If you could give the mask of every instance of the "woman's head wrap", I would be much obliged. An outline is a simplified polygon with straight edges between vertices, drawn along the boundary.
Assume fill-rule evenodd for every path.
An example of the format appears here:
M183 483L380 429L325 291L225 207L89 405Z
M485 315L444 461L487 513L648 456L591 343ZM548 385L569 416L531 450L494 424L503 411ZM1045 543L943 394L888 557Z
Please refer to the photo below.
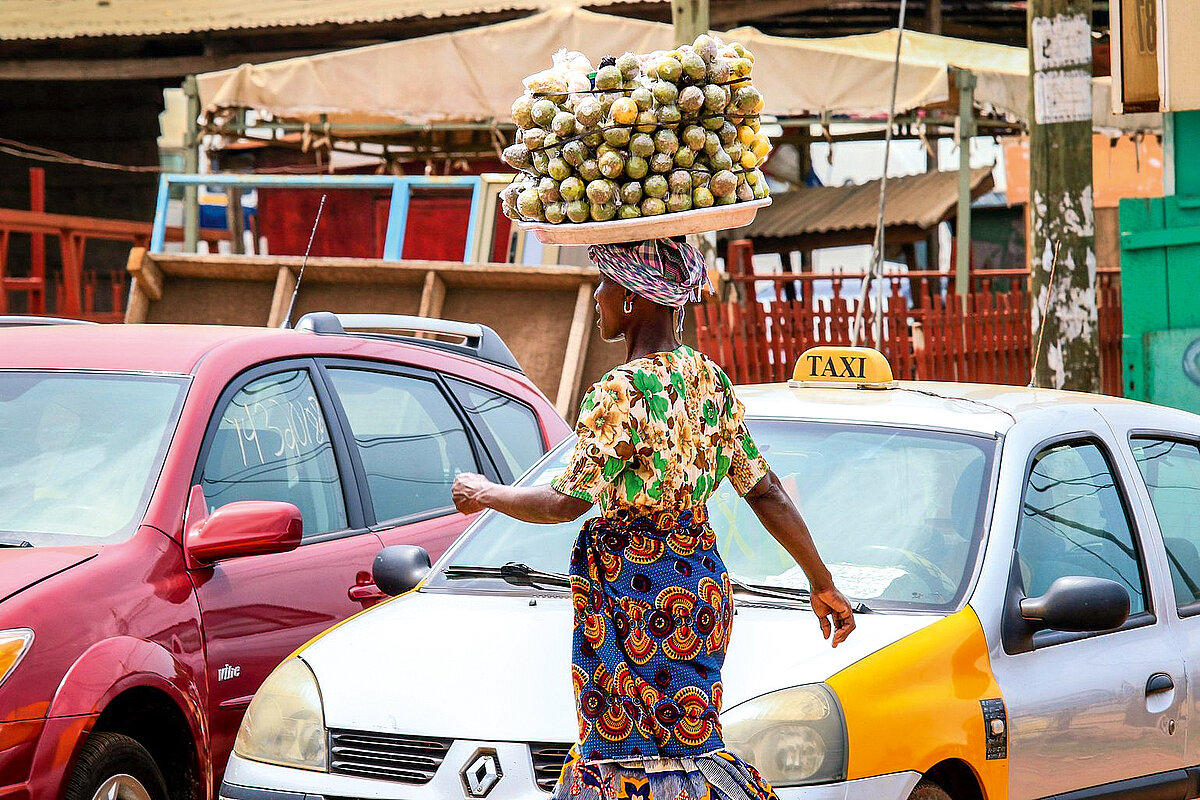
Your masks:
M593 245L588 248L588 256L604 275L633 292L659 305L677 309L689 302L701 302L704 288L711 289L704 258L698 249L684 242L671 239L659 239L635 243Z

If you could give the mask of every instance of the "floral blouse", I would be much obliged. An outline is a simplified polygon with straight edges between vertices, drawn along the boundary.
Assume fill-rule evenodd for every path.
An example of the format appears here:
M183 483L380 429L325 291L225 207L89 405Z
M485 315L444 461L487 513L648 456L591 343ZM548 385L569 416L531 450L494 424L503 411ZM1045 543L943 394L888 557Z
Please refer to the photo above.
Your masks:
M743 422L744 409L724 371L707 357L684 345L673 351L654 353L612 369L588 390L583 400L576 432L579 438L566 471L551 483L558 492L599 504L606 515L624 508L639 515L663 509L683 509L701 506L726 476L740 495L745 495L769 470Z

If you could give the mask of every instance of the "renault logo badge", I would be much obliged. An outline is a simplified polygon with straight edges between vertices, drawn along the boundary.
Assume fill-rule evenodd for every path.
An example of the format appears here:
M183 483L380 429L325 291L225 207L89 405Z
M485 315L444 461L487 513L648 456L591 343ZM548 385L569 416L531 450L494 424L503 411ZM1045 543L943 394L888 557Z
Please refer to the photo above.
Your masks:
M471 757L460 773L466 795L470 798L485 798L497 784L503 775L496 751L492 749L478 749Z

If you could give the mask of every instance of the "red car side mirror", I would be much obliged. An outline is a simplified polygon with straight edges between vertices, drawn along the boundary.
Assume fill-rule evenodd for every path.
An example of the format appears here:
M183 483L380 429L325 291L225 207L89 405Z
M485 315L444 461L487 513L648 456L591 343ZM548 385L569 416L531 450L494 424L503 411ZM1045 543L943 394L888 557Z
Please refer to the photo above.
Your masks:
M184 543L190 568L206 567L219 560L243 556L288 552L299 546L302 533L302 515L294 504L272 501L240 501L227 504L209 513L201 487L193 486L189 500Z

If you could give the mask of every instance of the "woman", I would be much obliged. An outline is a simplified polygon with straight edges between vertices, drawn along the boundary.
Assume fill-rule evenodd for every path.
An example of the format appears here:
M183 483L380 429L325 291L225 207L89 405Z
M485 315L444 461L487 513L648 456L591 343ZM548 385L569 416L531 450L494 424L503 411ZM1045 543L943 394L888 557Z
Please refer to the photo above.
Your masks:
M721 670L733 619L730 581L706 518L705 503L722 478L728 478L768 530L802 566L811 586L811 606L835 648L855 627L850 605L835 587L798 512L756 448L743 423L743 407L722 370L707 357L678 342L681 309L690 300L698 300L707 281L703 258L695 248L674 239L630 245L594 246L588 249L603 278L595 292L601 335L607 341L626 340L628 362L610 371L585 394L577 428L578 441L567 469L548 486L516 487L495 484L478 475L459 475L453 490L456 507L465 514L489 507L527 522L554 523L577 519L598 501L603 515L585 523L572 551L570 574L575 619L572 665L580 743L573 749L554 792L555 800L775 800L774 792L754 769L723 748L719 718L722 697Z

